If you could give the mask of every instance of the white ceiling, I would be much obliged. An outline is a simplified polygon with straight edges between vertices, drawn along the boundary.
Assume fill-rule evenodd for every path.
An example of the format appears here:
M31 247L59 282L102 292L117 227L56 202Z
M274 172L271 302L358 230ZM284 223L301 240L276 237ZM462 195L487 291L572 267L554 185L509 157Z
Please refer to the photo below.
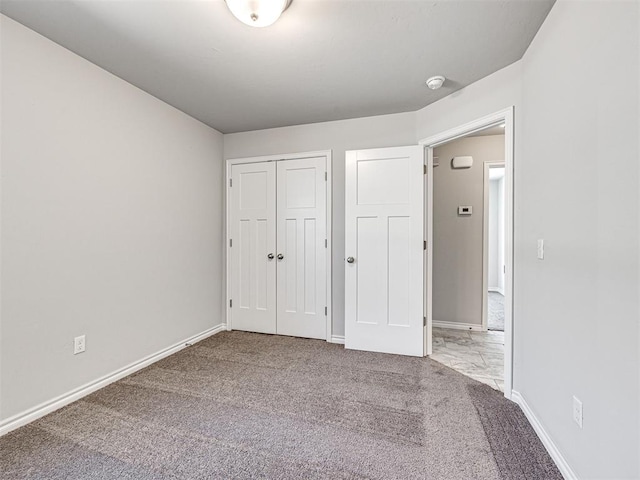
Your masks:
M222 0L1 0L1 12L155 96L224 133L417 110L521 58L555 0L426 0L295 0L275 25L261 29L245 26L232 16ZM427 78L440 73L448 79L439 91L431 91L424 85Z

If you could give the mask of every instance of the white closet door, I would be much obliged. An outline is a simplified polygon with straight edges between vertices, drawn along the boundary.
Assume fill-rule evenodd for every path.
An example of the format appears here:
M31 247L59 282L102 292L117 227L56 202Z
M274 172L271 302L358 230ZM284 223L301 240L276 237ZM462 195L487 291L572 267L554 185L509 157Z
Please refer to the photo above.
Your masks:
M277 334L313 338L326 339L326 319L325 315L326 297L326 204L325 157L279 161L277 168L277 253Z
M346 152L345 233L346 264L345 269L345 348L418 356L424 356L423 313L424 285L424 207L423 184L424 152L422 146L410 146Z
M232 180L230 191L230 225L231 237L230 258L231 295L232 305L230 311L232 329L266 333L276 333L276 262L275 258L276 244L276 188L275 163L269 161L263 163L233 165L231 170Z

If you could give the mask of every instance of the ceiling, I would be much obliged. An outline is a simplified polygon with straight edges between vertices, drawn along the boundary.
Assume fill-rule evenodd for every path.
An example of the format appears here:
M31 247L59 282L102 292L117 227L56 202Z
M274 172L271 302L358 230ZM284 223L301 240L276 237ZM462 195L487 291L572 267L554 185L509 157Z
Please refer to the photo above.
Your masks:
M551 8L555 0L295 0L275 25L263 29L246 26L235 19L221 0L1 0L1 12L164 101L224 133L417 110L520 59ZM424 85L427 77L441 74L448 78L441 90L431 91Z

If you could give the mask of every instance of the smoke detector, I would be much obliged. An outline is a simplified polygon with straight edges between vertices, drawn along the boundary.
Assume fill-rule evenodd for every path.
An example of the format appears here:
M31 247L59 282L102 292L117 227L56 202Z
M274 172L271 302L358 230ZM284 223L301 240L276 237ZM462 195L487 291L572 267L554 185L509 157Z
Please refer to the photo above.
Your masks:
M434 76L430 78L425 82L430 89L435 90L439 89L443 84L445 80L445 76Z

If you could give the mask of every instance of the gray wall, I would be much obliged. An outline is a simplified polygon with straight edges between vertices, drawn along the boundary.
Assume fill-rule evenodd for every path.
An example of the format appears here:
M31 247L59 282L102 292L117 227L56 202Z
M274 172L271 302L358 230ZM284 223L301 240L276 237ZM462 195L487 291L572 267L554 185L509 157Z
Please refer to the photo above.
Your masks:
M640 478L639 322L639 143L639 3L610 1L579 2L561 1L556 4L524 57L522 120L517 171L518 176L515 293L517 388L523 394L580 478ZM580 430L571 418L572 394L584 403L584 428ZM536 239L545 238L545 260L536 259Z
M504 135L463 138L434 149L434 154L439 160L439 166L434 168L433 234L433 321L482 325L483 276L483 211L484 189L484 162L493 161L504 161ZM450 162L454 156L473 156L473 166L468 169L453 169ZM468 205L473 207L473 214L469 216L459 216L457 210L460 205Z
M344 336L344 221L345 151L359 149L415 144L415 112L390 115L271 129L224 135L224 153L225 159L285 153L333 149L333 187L332 232L333 252L332 271L333 277L332 305L333 335Z
M1 20L2 70L1 223L2 300L1 305L0 418L4 420L221 323L222 182L222 135L2 15ZM73 337L86 334L86 353L73 356Z

